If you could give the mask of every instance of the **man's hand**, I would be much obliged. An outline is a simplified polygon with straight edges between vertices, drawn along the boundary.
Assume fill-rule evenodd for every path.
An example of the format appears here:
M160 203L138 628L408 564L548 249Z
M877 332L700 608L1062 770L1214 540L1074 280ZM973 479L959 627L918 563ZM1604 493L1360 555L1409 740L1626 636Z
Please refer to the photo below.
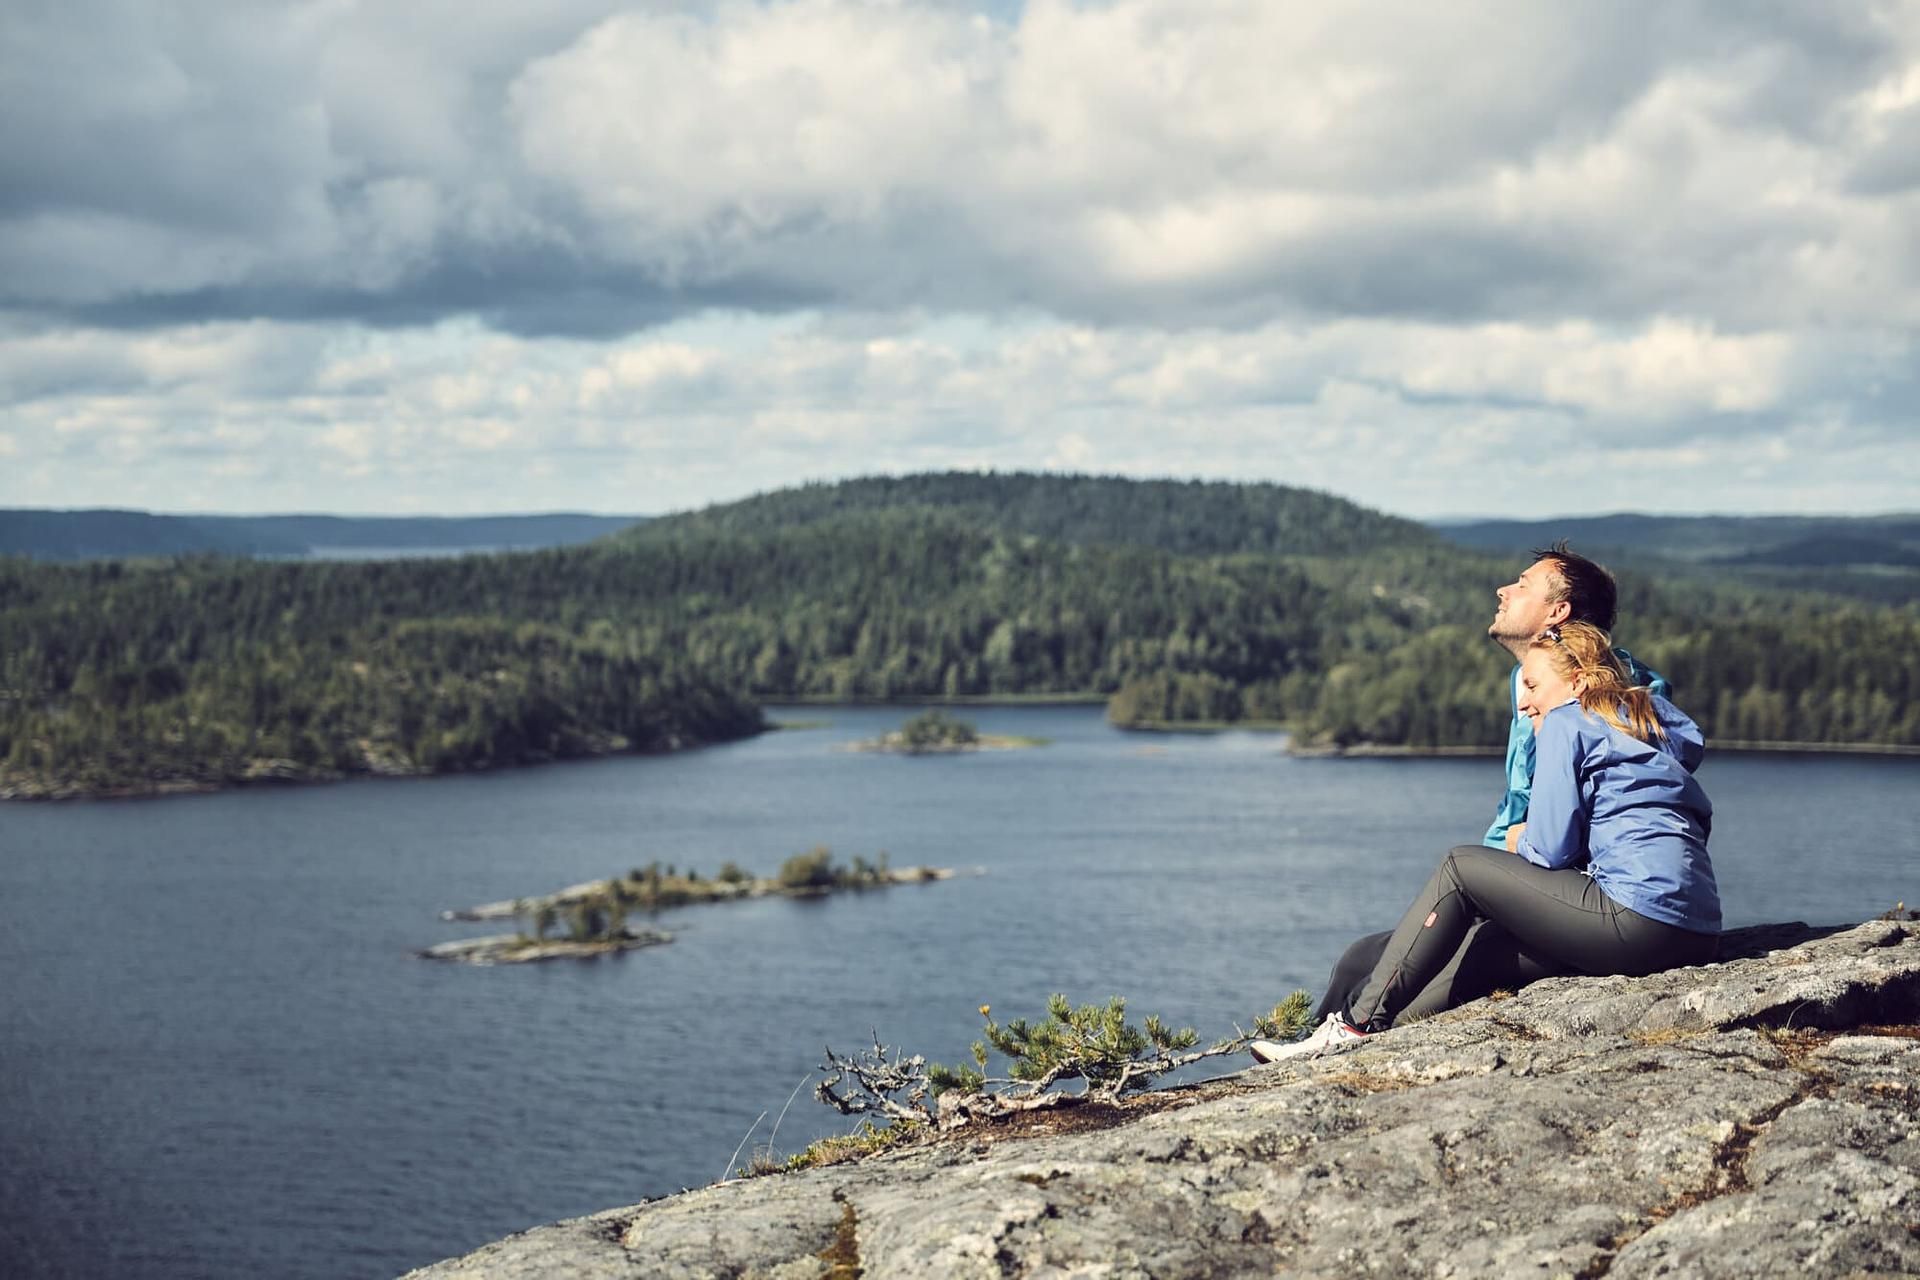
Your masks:
M1513 853L1517 852L1518 844L1526 826L1525 821L1508 827L1505 833L1505 846L1508 852Z

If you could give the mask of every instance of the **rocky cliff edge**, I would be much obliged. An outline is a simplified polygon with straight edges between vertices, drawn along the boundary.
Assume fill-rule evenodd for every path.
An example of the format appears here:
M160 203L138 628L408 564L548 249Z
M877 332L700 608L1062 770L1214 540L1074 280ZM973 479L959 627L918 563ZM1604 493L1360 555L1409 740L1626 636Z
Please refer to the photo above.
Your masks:
M1920 1275L1920 925L1882 921L1837 931L1788 924L1729 932L1720 963L1642 978L1556 979L1376 1037L1342 1055L1258 1068L1181 1091L1113 1127L1012 1140L991 1126L854 1164L723 1184L526 1232L411 1274L418 1280L551 1277L842 1277L1556 1276L1560 1277Z

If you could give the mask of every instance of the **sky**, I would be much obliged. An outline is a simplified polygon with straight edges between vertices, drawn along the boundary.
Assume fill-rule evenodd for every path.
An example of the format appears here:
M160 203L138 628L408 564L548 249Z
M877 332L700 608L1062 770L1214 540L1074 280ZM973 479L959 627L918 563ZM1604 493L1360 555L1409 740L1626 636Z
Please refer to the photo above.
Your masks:
M1257 480L1310 486L1414 517L1920 510L1920 0L1860 4L1581 0L1343 5L1252 0L731 0L718 4L592 0L9 0L0 24L0 506L453 514L558 510L659 514L817 479L959 468Z

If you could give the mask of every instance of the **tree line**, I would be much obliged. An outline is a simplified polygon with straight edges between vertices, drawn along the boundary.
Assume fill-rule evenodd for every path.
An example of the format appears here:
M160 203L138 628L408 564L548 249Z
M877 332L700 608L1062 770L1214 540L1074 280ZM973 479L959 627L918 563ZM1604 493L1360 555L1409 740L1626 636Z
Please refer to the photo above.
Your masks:
M783 698L896 699L1100 692L1117 723L1283 721L1307 738L1336 744L1493 745L1505 739L1504 655L1483 637L1495 591L1520 565L1451 547L1421 530L1316 494L1270 486L1150 485L974 475L820 486L650 524L589 547L463 559L289 564L210 558L47 566L0 558L0 787L25 794L367 771L434 771L725 739L759 727L758 701ZM1677 700L1715 737L1821 743L1920 743L1920 613L1750 585L1726 574L1664 576L1623 574L1619 639L1675 682ZM1358 548L1345 552L1311 521L1329 503ZM889 482L914 501L883 504Z

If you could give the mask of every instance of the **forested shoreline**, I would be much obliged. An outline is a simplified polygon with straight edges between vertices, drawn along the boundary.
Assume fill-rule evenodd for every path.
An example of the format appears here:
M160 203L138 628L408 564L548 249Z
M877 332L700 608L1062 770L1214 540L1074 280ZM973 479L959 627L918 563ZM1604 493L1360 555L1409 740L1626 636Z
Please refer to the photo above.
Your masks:
M895 701L1105 694L1116 724L1285 722L1307 746L1483 747L1504 740L1506 655L1484 639L1495 591L1520 565L1451 546L1420 527L1316 492L1267 485L953 474L814 485L653 522L587 547L462 559L296 564L202 557L57 566L0 558L0 794L93 794L273 778L446 771L727 740L762 728L758 702L782 699ZM1624 573L1619 640L1674 681L1679 700L1715 738L1891 746L1920 744L1920 613L1748 583L1729 571L1665 577Z

